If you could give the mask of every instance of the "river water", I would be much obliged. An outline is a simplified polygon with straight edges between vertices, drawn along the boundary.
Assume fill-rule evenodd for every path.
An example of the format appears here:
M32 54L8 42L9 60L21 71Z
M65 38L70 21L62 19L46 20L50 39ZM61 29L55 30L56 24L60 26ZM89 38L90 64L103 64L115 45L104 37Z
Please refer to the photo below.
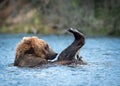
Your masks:
M112 37L90 37L86 38L86 44L82 48L80 52L80 55L83 56L84 61L85 61L89 64L87 65L83 65L71 66L51 65L53 66L47 65L45 67L39 68L22 68L13 66L12 63L14 62L15 56L15 50L18 43L24 36L32 36L32 33L31 35L23 34L10 35L8 34L1 34L0 37L0 86L120 86L120 38ZM69 35L63 36L65 35L60 36L52 35L47 36L43 36L37 35L38 37L43 39L48 42L52 49L59 53L70 44L73 40L74 39L73 36L67 36Z

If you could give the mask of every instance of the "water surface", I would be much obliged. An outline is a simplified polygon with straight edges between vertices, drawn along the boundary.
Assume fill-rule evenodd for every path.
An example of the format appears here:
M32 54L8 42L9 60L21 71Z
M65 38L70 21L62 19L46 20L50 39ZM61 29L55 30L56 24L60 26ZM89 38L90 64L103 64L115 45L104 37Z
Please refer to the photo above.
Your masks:
M12 35L6 34L1 34L0 37L0 86L120 86L120 38L110 37L102 37L86 38L86 43L84 47L83 46L80 52L80 55L82 55L84 60L89 64L84 66L80 65L74 66L76 67L63 66L57 65L47 66L40 68L20 68L12 65L10 64L14 62L15 54L15 50L18 43L24 36L32 36L32 33L31 35L23 34ZM57 36L53 35L47 36L42 36L38 35L38 36L48 42L48 43L55 51L59 53L70 44L73 40L73 36Z

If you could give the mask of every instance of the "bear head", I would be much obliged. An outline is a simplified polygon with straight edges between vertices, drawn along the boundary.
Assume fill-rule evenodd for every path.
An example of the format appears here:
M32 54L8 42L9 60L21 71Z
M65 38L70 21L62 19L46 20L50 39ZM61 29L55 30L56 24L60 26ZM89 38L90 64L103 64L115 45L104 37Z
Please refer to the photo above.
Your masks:
M24 37L23 39L19 44L16 50L16 54L17 58L19 58L26 54L32 54L43 59L50 60L54 59L57 55L58 54L54 52L44 40L37 38L39 37L34 36L32 37Z

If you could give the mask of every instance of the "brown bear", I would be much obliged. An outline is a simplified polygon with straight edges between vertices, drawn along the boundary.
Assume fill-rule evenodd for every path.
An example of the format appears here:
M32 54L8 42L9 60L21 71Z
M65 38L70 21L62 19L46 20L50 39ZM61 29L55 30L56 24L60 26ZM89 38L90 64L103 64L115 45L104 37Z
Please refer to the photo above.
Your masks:
M29 67L40 66L40 65L49 63L65 65L74 64L86 64L82 59L81 55L80 57L79 54L80 49L85 43L85 38L83 34L78 31L79 30L74 29L70 28L72 29L68 29L69 32L73 34L75 39L72 44L68 46L68 47L61 52L56 61L51 62L47 60L50 60L54 59L57 55L58 54L54 52L44 40L40 39L39 38L34 36L32 37L24 37L22 41L18 44L16 51L16 55L14 63L15 66L25 66Z
M24 37L20 43L18 45L16 49L16 55L14 63L15 66L26 66L33 67L38 65L45 64L49 61L47 60L51 60L54 59L57 55L58 54L54 52L44 40L37 38L39 37L34 36L32 37Z

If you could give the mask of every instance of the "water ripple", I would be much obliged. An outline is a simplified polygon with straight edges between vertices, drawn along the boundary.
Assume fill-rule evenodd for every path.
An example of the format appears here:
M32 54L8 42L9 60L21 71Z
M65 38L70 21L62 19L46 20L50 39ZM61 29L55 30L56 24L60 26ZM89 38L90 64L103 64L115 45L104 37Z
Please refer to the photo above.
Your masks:
M16 34L10 35L9 34L3 35L0 34L0 86L119 86L120 84L120 48L119 44L120 42L120 38L101 37L91 38L86 38L86 43L84 47L82 48L80 53L83 57L83 59L89 64L87 65L68 66L52 65L47 65L40 68L39 67L35 68L21 68L13 66L12 64L14 61L15 53L15 49L19 41L25 36L32 36L33 34L28 35L26 34L20 34L14 35ZM47 41L52 48L59 53L65 48L73 41L73 37L71 36L57 36L53 35L47 36L43 36L37 35L41 38Z

